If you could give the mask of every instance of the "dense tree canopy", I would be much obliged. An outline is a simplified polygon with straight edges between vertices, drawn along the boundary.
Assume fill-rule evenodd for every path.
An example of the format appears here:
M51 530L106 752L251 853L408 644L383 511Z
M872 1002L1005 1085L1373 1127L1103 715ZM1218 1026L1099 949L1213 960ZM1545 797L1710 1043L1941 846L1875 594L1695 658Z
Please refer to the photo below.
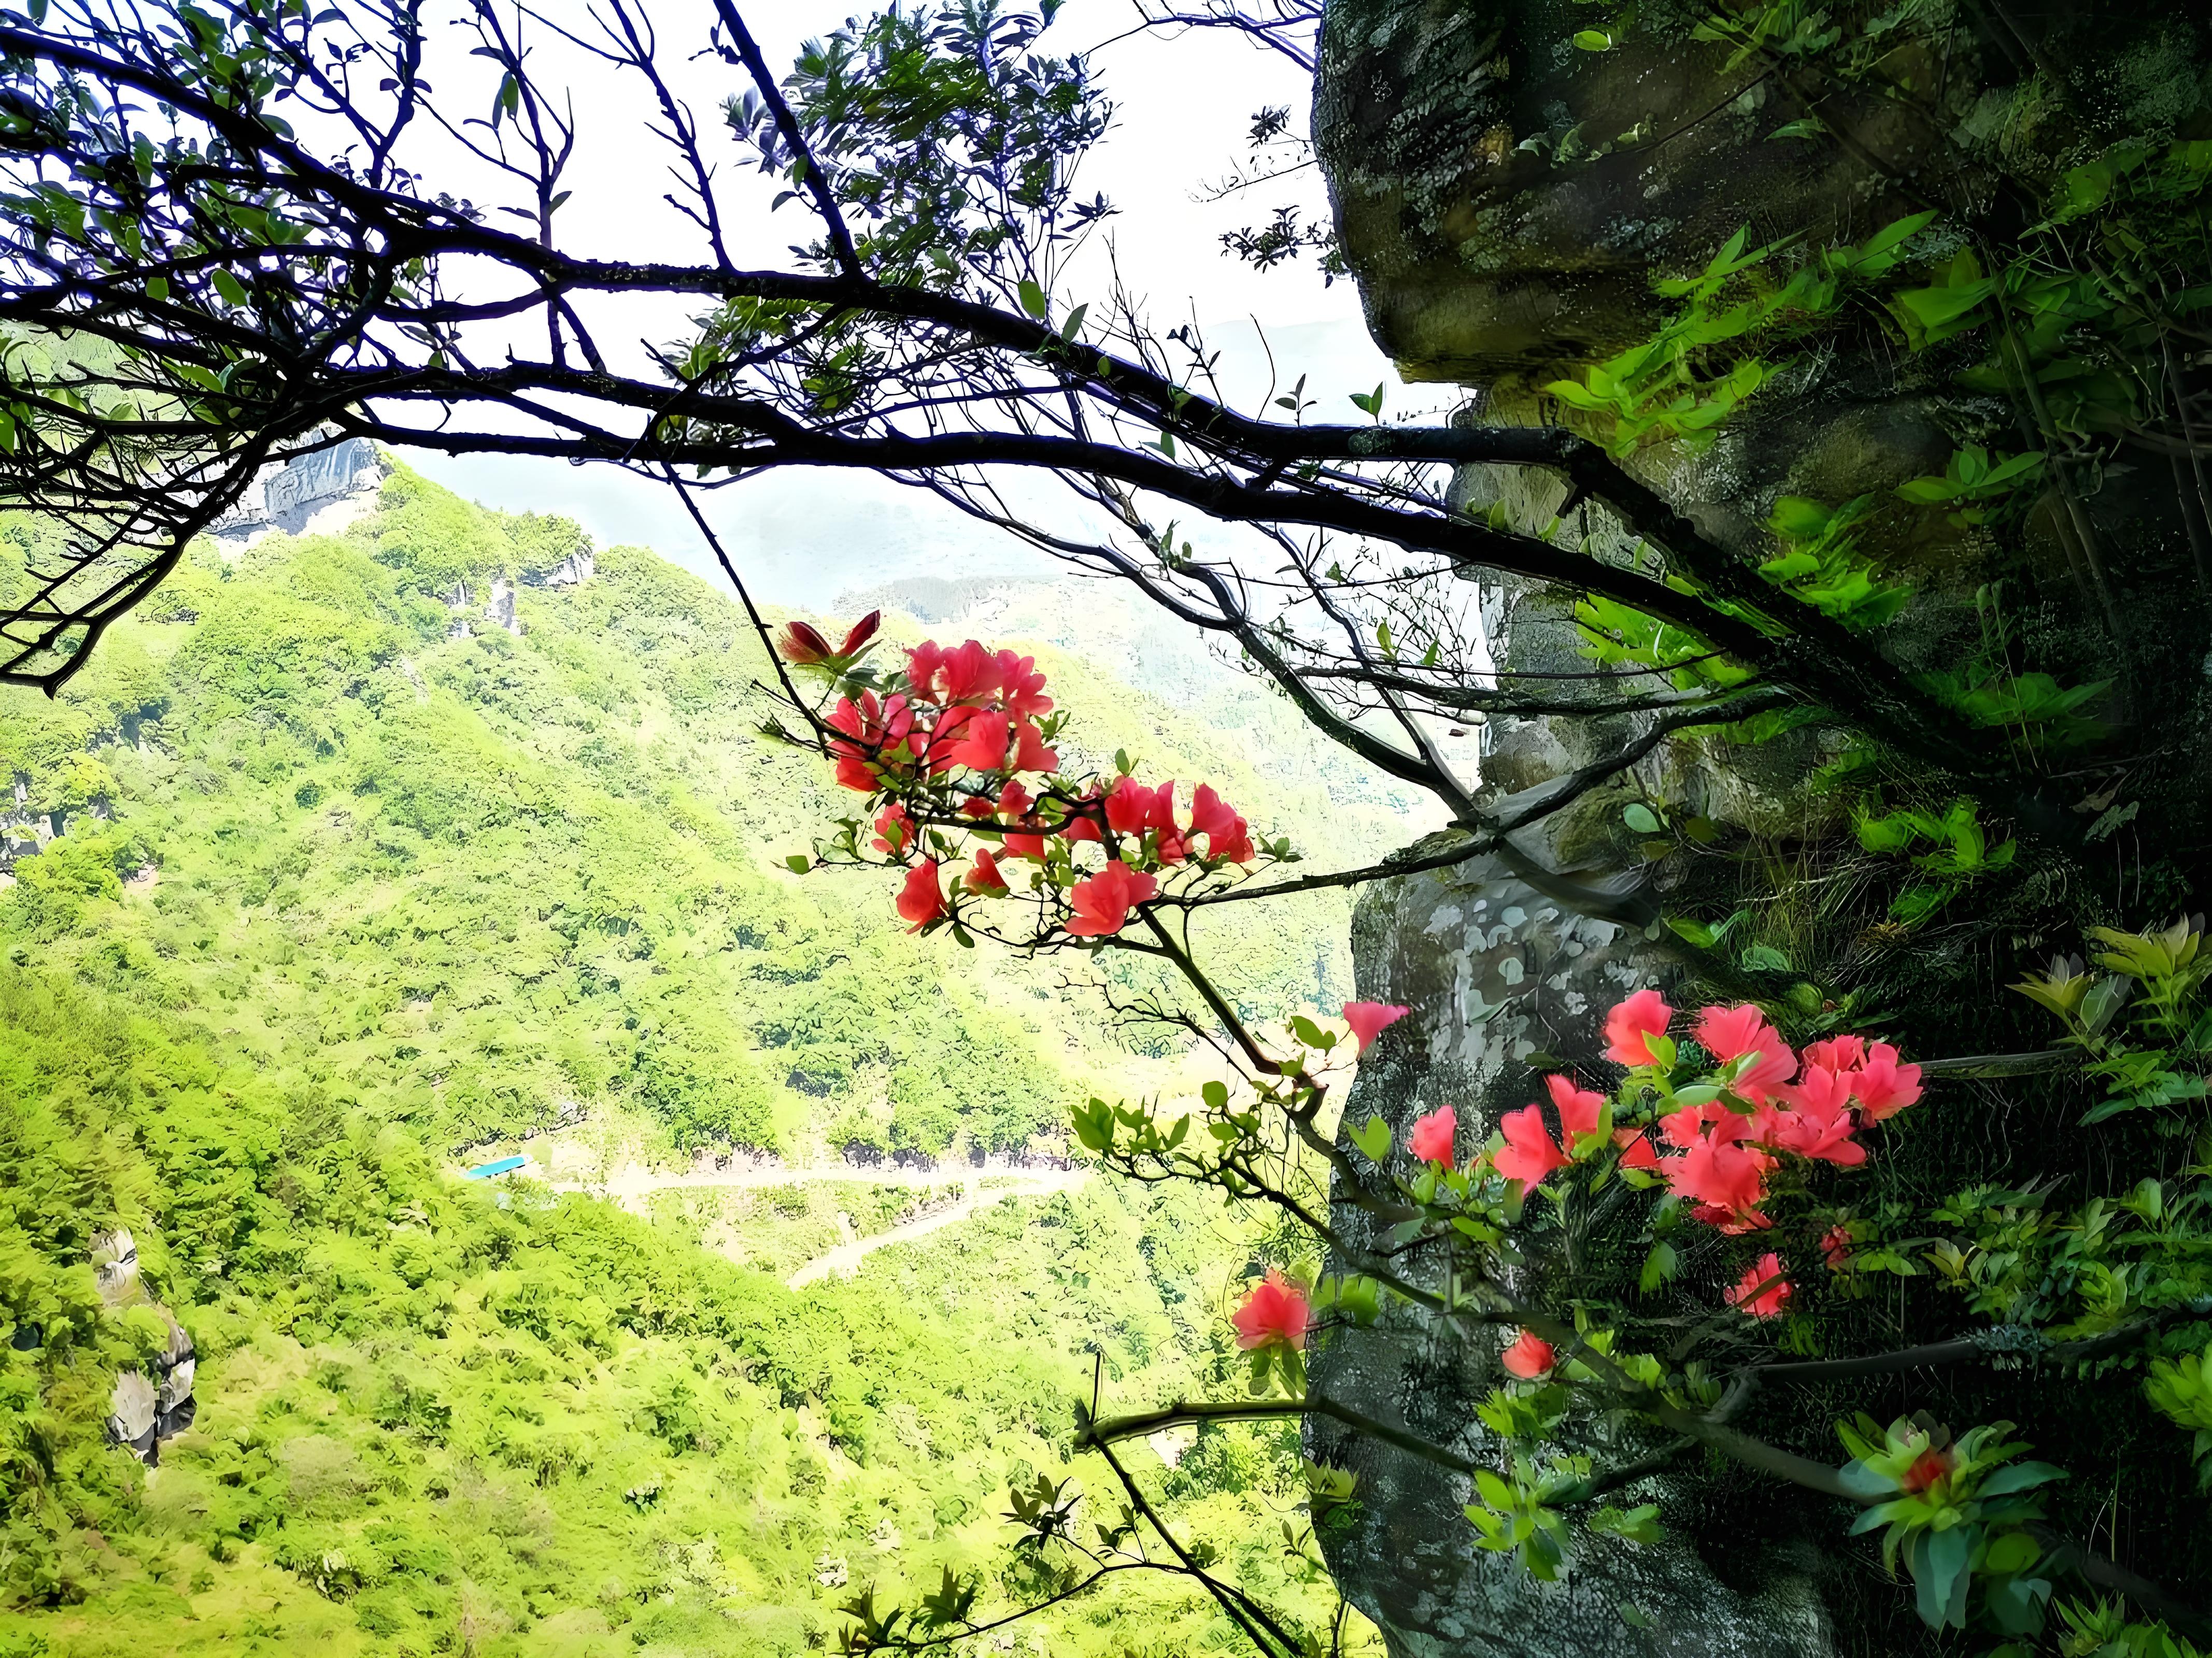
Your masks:
M1020 677L801 637L781 658L779 732L824 750L879 816L824 841L826 858L905 866L906 920L969 940L996 864L944 896L941 861L1038 839L1020 949L1149 953L1183 970L1194 1008L1146 1004L1237 1060L1249 1096L1208 1090L1201 1118L1092 1101L1077 1117L1086 1145L1137 1179L1194 1179L1293 1217L1333 1340L1373 1323L1382 1297L1486 1354L1516 1326L1508 1381L1483 1403L1495 1467L1352 1412L1351 1424L1474 1483L1478 1546L1555 1570L1567 1548L1656 1546L1651 1515L1596 1501L1695 1453L1863 1510L1914 1579L1925 1625L2041 1639L2056 1579L2083 1580L2184 1634L2205 1616L2147 1569L2205 1555L2175 1452L2204 1417L2205 1061L2203 657L2212 567L2203 461L2208 126L2203 24L2160 4L2019 21L2001 9L1599 4L1583 27L1504 7L1490 58L1381 1L1155 9L1161 25L1228 24L1318 67L1342 117L1314 137L1340 191L1332 248L1405 358L1486 386L1445 422L1310 422L1303 382L1255 416L1222 400L1200 331L1155 332L1098 255L1111 206L1075 184L1112 111L1090 62L1052 51L1053 11L971 0L858 20L776 75L730 0L701 41L662 42L640 0L571 16L464 0L434 20L404 5L52 0L0 18L8 394L0 467L33 573L5 623L11 680L61 684L272 462L349 439L629 466L697 498L780 465L877 471L1144 595L1235 652L1319 731L1443 805L1449 833L1385 864L1299 877L1224 852L1243 831L1132 805L1135 765L1007 746ZM1447 1122L1339 1124L1327 1074L1342 1042L1308 1018L1263 1031L1191 947L1191 917L1269 894L1467 865L1480 855L1550 902L1615 928L1713 1002L1693 1025L1629 996L1603 1049L1561 1060L1549 1097L1462 1162ZM2094 1487L2021 1461L2002 1384L1946 1383L1962 1424L1849 1422L1844 1468L1830 1465L1855 1378L2009 1361L2027 1350L2070 1388L2107 1363L2143 1369L2159 1452L2100 1417L2084 1451L2159 1487L2150 1542L2131 1563L2090 1546ZM558 213L588 121L538 71L549 41L642 89L695 242L688 260L635 263L577 247ZM1838 1196L1921 1058L1929 1078L2014 1078L2027 1154L2000 1159L1957 1114L1897 1132L1863 1199ZM1559 201L1640 181L1680 140L1697 160L1656 179L1676 240L1590 252ZM1486 317L1563 266L1585 279L1527 339L1455 341L1438 288ZM1304 1385L1286 1276L1249 1342L1287 1412L1348 1412ZM732 154L773 178L804 245L770 250L726 191ZM860 1645L927 1645L975 1631L968 1604L905 1626L861 1603ZM702 123L665 66L699 46L728 65L730 102ZM1820 412L1911 404L1917 467ZM1224 1614L1264 1650L1300 1641L1248 1596L1209 1577ZM727 1055L689 1039L643 1072L672 1098ZM691 332L634 350L633 307L693 306ZM1443 745L1455 720L1498 734L1480 779ZM295 641L337 674L380 644L350 635ZM2075 1409L2039 1385L2016 1390L2032 1435ZM1040 1549L1066 1525L1042 1499L1024 1515ZM439 834L458 806L427 790L418 830ZM2092 1650L2113 1619L2083 1611L2069 1639ZM1770 1401L1799 1386L1836 1407L1795 1413ZM1724 113L1770 129L1708 144ZM1102 1455L1132 1423L1088 1424Z

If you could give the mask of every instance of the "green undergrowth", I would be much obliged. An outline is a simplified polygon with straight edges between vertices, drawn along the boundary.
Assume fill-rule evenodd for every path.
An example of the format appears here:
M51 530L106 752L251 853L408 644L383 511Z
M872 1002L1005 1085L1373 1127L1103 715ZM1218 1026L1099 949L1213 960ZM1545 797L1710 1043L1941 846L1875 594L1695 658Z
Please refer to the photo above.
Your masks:
M1005 1488L1067 1468L1072 1401L1101 1355L1114 1396L1151 1399L1220 1382L1233 1363L1218 1301L1243 1242L1195 1198L1095 1181L1063 1197L1009 1203L802 1295L698 1248L687 1236L586 1198L456 1183L416 1142L364 1114L321 1116L250 1067L222 1062L188 1025L41 975L2 968L0 1296L46 1338L35 1351L0 1351L0 1488L7 1517L0 1535L0 1648L13 1654L799 1652L820 1645L860 1581L933 1586L945 1567L995 1582L1006 1569ZM198 1340L200 1417L149 1479L100 1438L107 1386L131 1342L92 1310L86 1235L120 1221L137 1235L146 1279ZM1288 1503L1282 1446L1233 1434L1157 1481L1262 1585L1284 1586L1274 1509ZM1139 1589L1061 1616L1051 1650L1203 1649L1210 1613Z

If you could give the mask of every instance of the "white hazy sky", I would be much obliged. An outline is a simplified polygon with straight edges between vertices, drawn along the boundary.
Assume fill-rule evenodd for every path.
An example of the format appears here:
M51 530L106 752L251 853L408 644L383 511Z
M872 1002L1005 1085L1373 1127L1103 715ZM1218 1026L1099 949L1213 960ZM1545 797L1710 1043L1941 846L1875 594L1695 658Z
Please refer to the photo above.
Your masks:
M1263 325L1283 383L1307 373L1316 419L1358 419L1346 395L1396 378L1366 336L1352 284L1323 285L1309 257L1264 276L1224 253L1217 237L1231 224L1261 222L1278 202L1294 199L1319 212L1323 189L1312 170L1224 204L1194 199L1204 181L1221 177L1241 154L1252 114L1264 104L1291 105L1302 113L1310 89L1293 64L1219 31L1194 31L1172 39L1139 34L1103 47L1094 64L1119 111L1117 129L1092 154L1079 180L1084 194L1102 189L1122 210L1111 223L1122 272L1163 329L1194 318L1223 351L1222 376L1237 403L1256 409L1267 390L1267 367L1252 318ZM787 471L715 494L708 514L760 595L774 603L826 609L842 591L917 574L1045 572L1046 560L922 495L863 474ZM580 248L615 257L698 258L698 238L658 199L670 185L660 146L640 127L646 111L636 93L548 50L540 72L574 85L581 135L561 228ZM639 543L711 575L709 554L679 503L665 489L616 471L501 457L447 458L419 451L408 458L427 475L489 506L568 513L603 543ZM715 104L738 87L720 64L688 62L704 38L712 8L702 0L648 0L669 71L697 113L713 155L725 163L737 259L753 266L789 263L782 249L812 234L797 203L769 216L766 190L722 132ZM742 8L772 65L787 65L802 39L825 33L862 6L848 0L754 0ZM1132 0L1069 0L1046 41L1056 52L1088 49L1127 30L1137 19ZM682 331L680 313L613 320L602 312L609 337L669 337Z

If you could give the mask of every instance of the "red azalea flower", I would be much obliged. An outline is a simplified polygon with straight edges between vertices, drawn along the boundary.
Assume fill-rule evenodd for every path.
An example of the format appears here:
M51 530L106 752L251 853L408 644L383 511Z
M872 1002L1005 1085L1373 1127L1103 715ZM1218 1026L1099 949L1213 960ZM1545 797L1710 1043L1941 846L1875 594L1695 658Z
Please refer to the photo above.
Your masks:
M1156 787L1146 819L1146 827L1157 835L1156 847L1160 861L1171 865L1182 861L1187 854L1187 846L1175 817L1174 799L1175 783L1170 780Z
M1657 1126L1668 1144L1680 1149L1687 1149L1694 1145L1703 1138L1705 1126L1719 1121L1729 1110L1717 1102L1703 1107L1686 1106L1659 1117Z
M1780 1114L1762 1138L1766 1144L1808 1158L1822 1160L1841 1166L1856 1166L1865 1163L1868 1152L1852 1139L1856 1125L1847 1111L1825 1122L1815 1117L1795 1112Z
M1846 1113L1856 1079L1853 1073L1835 1072L1823 1067L1809 1067L1797 1083L1778 1090L1784 1102L1796 1112L1824 1125Z
M1621 1148L1620 1166L1625 1169L1656 1171L1660 1169L1660 1161L1647 1133L1635 1128L1621 1128L1614 1132L1613 1143Z
M857 705L850 697L842 697L823 722L869 750L893 750L910 741L915 719L907 697L899 693L880 701L872 691L864 691ZM849 744L832 742L834 752L860 752Z
M1795 1291L1784 1276L1779 1257L1771 1251L1761 1257L1725 1295L1726 1303L1755 1318L1765 1319L1780 1315L1790 1305Z
M1692 1205L1693 1218L1706 1224L1713 1226L1725 1236L1741 1236L1771 1228L1773 1223L1770 1218L1756 1209L1737 1212L1703 1204Z
M1501 1364L1509 1374L1522 1380L1534 1381L1549 1374L1557 1361L1553 1345L1524 1328L1514 1342L1501 1353Z
M1370 1002L1347 1002L1343 1008L1343 1017L1351 1028L1359 1054L1363 1054L1382 1031L1411 1011L1408 1006Z
M1736 1096L1753 1104L1764 1104L1771 1090L1796 1074L1798 1060L1753 1005L1733 1007L1709 1006L1702 1010L1694 1034L1698 1042L1723 1064L1754 1054L1758 1058L1743 1070L1730 1089Z
M980 771L996 771L1005 764L1011 723L1009 716L1002 713L982 712L968 718L961 730L960 740L951 747L945 756L951 763Z
M1195 789L1188 834L1192 839L1203 833L1207 838L1209 859L1238 863L1250 861L1253 848L1246 820L1229 807L1210 785L1200 784Z
M872 611L848 630L840 644L833 650L817 630L802 621L787 623L778 642L779 653L794 664L808 665L827 662L840 667L856 656L874 636L880 625L880 610Z
M908 651L908 681L918 690L929 690L945 655L945 648L932 641L926 641Z
M999 792L998 807L1000 813L1010 820L1018 820L1025 817L1034 803L1034 799L1018 779L1010 779Z
M878 770L856 753L842 753L837 756L835 779L840 786L865 793L874 793L880 780Z
M1065 931L1077 937L1107 936L1118 932L1125 925L1131 908L1152 897L1158 890L1158 881L1151 874L1135 870L1117 859L1096 875L1075 883L1070 894L1073 914Z
M1555 1169L1566 1166L1571 1160L1553 1139L1538 1106L1533 1104L1504 1114L1499 1126L1507 1144L1491 1156L1492 1164L1503 1177L1533 1188Z
M1662 1166L1670 1189L1677 1194L1733 1215L1754 1212L1764 1197L1764 1178L1773 1159L1735 1141L1730 1124L1715 1124L1713 1131L1703 1136L1682 1157L1663 1160Z
M1016 744L1015 769L1050 774L1057 773L1060 762L1057 751L1045 744L1036 727L1024 719L1015 726L1013 732Z
M878 609L871 611L848 629L836 653L841 658L849 658L855 655L873 639L879 629L882 611Z
M1854 1241L1846 1227L1838 1224L1822 1236L1819 1246L1823 1253L1826 1266L1832 1272L1843 1270L1849 1262Z
M877 832L872 846L876 849L895 857L899 856L913 839L914 826L902 805L895 801L884 808L874 819L874 827Z
M1917 1102L1922 1096L1920 1066L1900 1064L1897 1048L1887 1043L1874 1043L1855 1081L1854 1089L1863 1112L1869 1122L1879 1122Z
M1153 805L1155 791L1125 775L1118 779L1104 799L1104 812L1107 827L1118 835L1136 835L1144 833Z
M917 679L916 683L936 692L938 701L945 704L981 702L997 689L999 677L997 658L976 641L970 639L951 650L941 653L934 674L927 681Z
M972 867L963 878L963 884L969 892L986 896L1003 896L1008 895L1010 889L1001 872L991 851L986 847L978 847Z
M939 865L934 860L926 860L910 869L896 905L898 915L909 923L908 932L917 932L932 922L944 918L948 913L939 882Z
M1856 1071L1863 1064L1866 1056L1865 1043L1857 1035L1845 1034L1809 1043L1802 1051L1802 1061L1808 1068L1820 1067L1840 1072Z
M1626 1066L1640 1066L1656 1063L1646 1042L1648 1037L1664 1035L1674 1012L1656 990L1644 989L1632 994L1608 1012L1604 1025L1608 1057Z
M1248 1351L1279 1344L1300 1350L1304 1346L1310 1317L1310 1305L1305 1288L1271 1267L1261 1281L1254 1284L1232 1319L1239 1348Z
M1555 1074L1546 1077L1546 1085L1560 1119L1563 1138L1569 1147L1578 1138L1595 1133L1606 1098L1601 1095L1577 1088L1571 1078Z
M1764 1013L1754 1005L1746 1004L1735 1006L1709 1005L1702 1009L1692 1031L1698 1043L1723 1065L1745 1053L1763 1048L1762 1037L1768 1032Z
M1771 1029L1766 1035L1771 1045L1762 1049L1757 1060L1747 1067L1729 1088L1737 1096L1755 1105L1765 1105L1772 1092L1797 1073L1798 1060Z
M1448 1105L1416 1119L1410 1128L1408 1144L1415 1157L1440 1166L1447 1171L1453 1168L1456 1121L1455 1109Z
M1002 701L1010 713L1025 718L1033 718L1052 710L1053 701L1042 694L1046 683L1044 673L1035 670L1033 656L1017 657L1012 650L1001 649L996 655L997 685Z

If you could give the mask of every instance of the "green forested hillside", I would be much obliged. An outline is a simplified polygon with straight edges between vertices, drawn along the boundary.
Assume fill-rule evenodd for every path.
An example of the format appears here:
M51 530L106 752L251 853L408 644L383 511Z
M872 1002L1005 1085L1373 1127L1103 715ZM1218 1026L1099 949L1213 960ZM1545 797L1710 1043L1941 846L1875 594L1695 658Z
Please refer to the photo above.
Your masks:
M927 1157L1058 1142L1071 1096L1170 1074L1115 1045L1086 993L1054 988L1059 975L901 934L881 876L791 877L780 865L847 806L808 761L757 738L758 652L722 596L639 550L606 549L581 586L519 589L519 637L483 614L491 583L548 569L579 547L573 525L480 512L401 471L373 513L337 537L270 537L229 561L208 546L56 701L0 699L0 774L16 774L15 880L0 907L0 1324L43 1338L0 1355L0 1652L797 1652L830 1639L836 1603L871 1578L931 1588L946 1564L1003 1587L1006 1485L1064 1469L1071 1399L1103 1352L1116 1394L1133 1403L1228 1374L1220 1297L1260 1244L1235 1217L1109 1183L996 1209L801 1294L702 1249L680 1210L649 1223L587 1198L457 1183L453 1154L586 1112L641 1124L669 1149L736 1143L814 1159L856 1143ZM1271 830L1318 821L1319 786L1269 775L1177 710L1048 650L1040 655L1091 753L1128 747L1154 774L1208 778ZM113 1376L161 1339L154 1321L101 1313L86 1254L92 1233L123 1224L138 1238L145 1279L198 1343L200 1417L149 1479L100 1436ZM1264 1587L1296 1572L1277 1524L1289 1442L1244 1430L1210 1435L1159 1485ZM1243 997L1273 1012L1341 992L1343 909L1322 894L1294 926L1229 912L1222 942ZM1211 1639L1206 1612L1139 1590L1057 1615L1052 1651L1185 1650ZM1382 843L1392 826L1379 805L1352 829Z
M1003 1149L1053 1132L1085 1072L1120 1057L1095 1041L1096 1005L1065 1006L1036 970L965 953L952 973L898 931L888 878L849 873L799 881L781 866L852 805L807 758L760 740L759 650L726 598L638 549L608 549L583 586L520 591L518 639L479 613L490 581L550 567L579 544L572 524L483 512L403 471L386 485L382 509L339 537L269 537L231 563L207 550L164 589L144 620L124 623L55 705L23 694L0 700L0 768L23 779L27 815L70 813L53 849L26 862L0 921L25 958L204 1021L226 1046L303 1088L447 1142L481 1142L613 1097L641 1105L682 1141L785 1148L823 1135L939 1154L954 1139ZM1124 745L1162 774L1211 778L1262 828L1320 823L1319 799L1259 777L1243 750L1097 671L1046 651L1055 690L1079 715L1073 751L1106 756ZM1343 976L1341 901L1312 899L1309 928L1225 911L1237 984L1256 1010L1303 1005ZM468 637L448 638L454 584L469 588Z
M862 1580L933 1588L944 1568L984 1574L988 1595L1014 1588L1000 1517L1007 1485L1060 1474L1093 1349L1131 1395L1170 1394L1233 1370L1213 1294L1233 1257L1199 1208L1097 1181L1030 1212L1005 1208L801 1297L595 1200L456 1186L416 1142L391 1126L303 1113L281 1083L214 1054L176 1021L1 968L0 1289L15 1319L43 1327L38 1351L0 1351L0 1653L94 1655L165 1652L781 1653L817 1647ZM161 1332L101 1315L83 1255L90 1231L121 1220L138 1235L145 1273L199 1342L201 1415L149 1479L99 1432L116 1369L149 1353ZM1231 1432L1161 1482L1214 1537L1249 1540L1240 1566L1279 1588L1285 1569L1272 1515L1282 1458ZM1202 1612L1140 1589L1061 1619L1059 1650L1177 1649L1207 1627Z

